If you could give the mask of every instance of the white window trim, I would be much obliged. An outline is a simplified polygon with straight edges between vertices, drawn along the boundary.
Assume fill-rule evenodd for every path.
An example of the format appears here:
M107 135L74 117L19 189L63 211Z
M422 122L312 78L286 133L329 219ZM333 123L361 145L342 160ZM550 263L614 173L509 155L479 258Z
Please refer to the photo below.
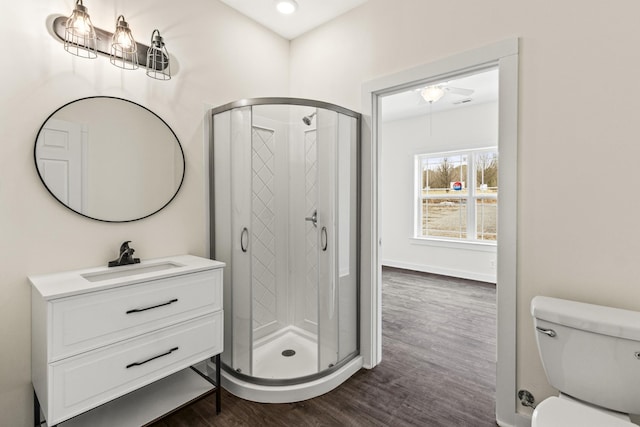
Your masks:
M409 238L411 244L416 245L447 248L471 250L481 252L487 252L496 253L497 245L495 241L480 241L454 240L441 238L427 237L417 237L413 236Z

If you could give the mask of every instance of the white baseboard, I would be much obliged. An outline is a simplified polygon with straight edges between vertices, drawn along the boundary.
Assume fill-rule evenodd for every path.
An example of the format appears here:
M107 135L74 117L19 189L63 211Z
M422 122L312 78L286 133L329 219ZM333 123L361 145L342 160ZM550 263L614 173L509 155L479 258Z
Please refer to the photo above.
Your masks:
M496 422L500 427L531 427L531 416L524 414L518 413L514 413L512 420L506 421L498 419Z
M516 424L516 427L530 427L531 425L531 416L524 414L517 413L515 417Z
M384 259L386 260L382 260L382 265L385 266L405 269L454 277L480 281L491 283L496 283L496 274L486 274L461 270L445 268L437 266L422 264L416 264L399 261Z

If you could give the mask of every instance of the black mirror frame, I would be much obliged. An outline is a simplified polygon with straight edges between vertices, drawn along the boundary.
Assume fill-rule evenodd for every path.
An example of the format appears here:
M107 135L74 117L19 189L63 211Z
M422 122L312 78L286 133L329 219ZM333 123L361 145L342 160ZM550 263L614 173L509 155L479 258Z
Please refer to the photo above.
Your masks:
M157 213L166 207L175 199L183 184L186 173L186 160L183 148L177 136L171 127L158 115L149 109L133 101L122 98L110 96L90 96L70 101L58 108L47 117L37 132L33 150L34 164L37 173L43 185L54 199L71 211L86 218L103 222L112 223L125 223L137 221L147 218ZM130 103L147 111L157 118L170 130L176 141L180 150L182 157L183 170L181 180L172 197L166 203L156 210L142 217L126 220L110 220L92 217L73 209L56 197L46 183L38 167L37 154L37 144L39 136L47 122L59 111L69 105L80 101L97 98L118 100Z

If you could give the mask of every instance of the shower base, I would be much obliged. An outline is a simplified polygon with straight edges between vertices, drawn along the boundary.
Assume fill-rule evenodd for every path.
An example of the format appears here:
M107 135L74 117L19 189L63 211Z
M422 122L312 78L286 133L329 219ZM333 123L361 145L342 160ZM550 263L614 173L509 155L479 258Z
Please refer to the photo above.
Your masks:
M260 340L254 349L254 356L253 376L257 378L274 380L296 378L317 374L317 342L313 336L297 328L289 328L283 332L273 334ZM340 368L322 377L303 383L292 385L280 385L276 386L257 384L236 377L222 369L222 386L231 393L243 399L264 403L287 403L305 400L327 393L341 384L359 370L363 365L362 357L358 356ZM295 354L288 356L282 353L289 354L291 349Z
M311 375L317 372L317 342L315 336L295 327L291 327L265 337L256 343L253 352L254 363L252 376L260 378L273 379L287 379ZM289 356L291 350L294 354Z
M304 383L294 385L280 386L272 386L260 385L241 380L222 370L222 387L234 395L247 400L263 403L288 403L301 401L313 398L329 392L341 384L363 367L363 360L361 356L357 356L339 369L321 378Z

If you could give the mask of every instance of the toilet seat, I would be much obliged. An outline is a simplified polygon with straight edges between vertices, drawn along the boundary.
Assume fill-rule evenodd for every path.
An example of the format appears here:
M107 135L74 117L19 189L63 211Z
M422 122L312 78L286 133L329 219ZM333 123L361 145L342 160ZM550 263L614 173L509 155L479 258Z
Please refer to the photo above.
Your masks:
M630 422L629 417L623 414L607 412L592 407L569 398L560 398L555 396L546 399L537 406L533 413L532 422L531 427L637 427L637 425Z

